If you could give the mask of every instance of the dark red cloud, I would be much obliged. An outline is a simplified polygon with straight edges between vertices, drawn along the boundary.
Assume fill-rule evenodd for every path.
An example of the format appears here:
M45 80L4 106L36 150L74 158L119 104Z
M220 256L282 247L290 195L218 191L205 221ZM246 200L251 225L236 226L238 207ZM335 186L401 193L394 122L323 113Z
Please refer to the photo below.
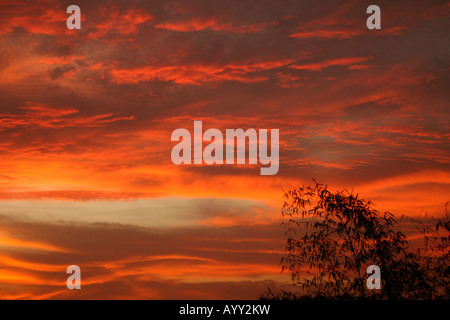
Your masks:
M0 175L0 195L4 218L0 233L5 244L0 267L9 272L0 277L0 285L5 298L135 297L140 298L183 297L254 298L265 285L281 285L278 262L283 246L277 223L282 191L314 179L336 189L353 188L365 198L375 201L380 208L419 216L425 212L440 214L449 194L449 55L447 22L450 10L447 1L379 1L382 12L382 30L366 30L368 1L226 1L151 1L77 2L82 12L82 30L68 30L65 24L67 3L50 0L37 2L2 1L0 7L0 159L3 171ZM172 130L183 127L193 132L193 120L202 120L205 128L280 129L280 169L276 177L260 177L258 166L174 166L170 159ZM87 267L86 290L75 296L60 287L66 275L59 270L74 259ZM96 215L77 205L101 206L99 220L107 225L95 224ZM155 211L133 207L146 199L161 206ZM184 199L183 205L171 206L169 202L176 198ZM163 222L179 224L167 231ZM27 221L34 211L36 220Z

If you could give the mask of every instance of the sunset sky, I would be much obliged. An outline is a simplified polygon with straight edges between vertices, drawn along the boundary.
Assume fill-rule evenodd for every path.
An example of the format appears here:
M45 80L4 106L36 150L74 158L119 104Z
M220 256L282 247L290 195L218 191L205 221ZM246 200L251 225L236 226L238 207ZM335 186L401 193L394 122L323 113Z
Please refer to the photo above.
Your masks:
M449 1L305 1L299 0L85 1L20 1L0 0L0 299L255 299L268 287L275 289L290 283L290 275L281 273L280 260L284 253L284 229L280 226L283 191L315 180L328 185L331 190L352 189L364 199L374 201L378 210L414 216L441 215L450 196ZM194 120L203 120L203 129L280 129L280 169L275 176L260 176L259 165L174 165L171 159L171 132L180 127L193 132ZM82 273L82 290L66 289L66 267L78 264ZM366 8L373 3L381 7L381 30L366 29ZM66 8L73 3L81 7L81 30L68 30Z

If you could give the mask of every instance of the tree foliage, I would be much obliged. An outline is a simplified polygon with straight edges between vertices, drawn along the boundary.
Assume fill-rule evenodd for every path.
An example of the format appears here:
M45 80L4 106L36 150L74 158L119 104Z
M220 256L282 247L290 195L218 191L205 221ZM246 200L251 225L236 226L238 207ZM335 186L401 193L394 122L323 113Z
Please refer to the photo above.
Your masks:
M298 299L302 298L347 299L440 299L449 297L449 245L450 237L448 211L445 218L437 221L435 228L418 225L424 236L425 247L418 250L410 250L406 236L398 229L398 223L390 212L381 213L374 209L372 202L359 199L358 195L347 191L330 192L325 185L317 183L313 186L303 186L285 193L285 201L281 212L286 221L282 224L286 227L286 255L282 260L282 270L291 274L292 279L302 290L298 293L283 291L276 293L269 291L262 295L262 299ZM382 289L369 290L366 285L367 276L366 271L369 265L377 265L381 268Z

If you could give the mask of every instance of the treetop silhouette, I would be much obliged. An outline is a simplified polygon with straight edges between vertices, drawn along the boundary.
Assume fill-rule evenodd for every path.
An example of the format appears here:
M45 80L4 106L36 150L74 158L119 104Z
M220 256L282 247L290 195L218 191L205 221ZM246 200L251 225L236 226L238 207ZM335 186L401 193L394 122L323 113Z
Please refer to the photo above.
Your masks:
M282 260L282 271L289 272L295 284L300 286L301 292L292 292L282 291L275 294L270 290L262 295L261 299L442 299L449 299L449 248L450 236L448 211L445 217L436 221L435 229L417 224L418 228L424 235L425 247L414 251L410 249L406 236L399 229L399 224L392 213L388 212L381 213L375 210L372 202L359 199L358 194L346 191L330 192L325 185L315 183L314 187L305 185L284 193L285 200L282 209L283 225L286 229L286 255ZM381 289L369 290L366 285L367 276L366 271L369 265L378 265L381 270Z

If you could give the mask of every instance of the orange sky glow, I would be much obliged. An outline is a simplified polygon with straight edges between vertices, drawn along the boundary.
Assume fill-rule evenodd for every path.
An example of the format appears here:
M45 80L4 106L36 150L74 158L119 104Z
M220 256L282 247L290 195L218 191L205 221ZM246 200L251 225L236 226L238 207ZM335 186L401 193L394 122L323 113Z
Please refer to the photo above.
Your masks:
M449 50L448 39L449 2L445 1L377 1L382 10L382 30L368 30L365 23L369 1L214 1L214 7L210 1L76 1L82 12L82 30L66 29L66 8L73 2L48 0L33 2L2 0L0 10L0 299L255 299L269 287L275 289L290 285L290 275L280 272L285 243L280 210L283 203L283 191L315 181L328 185L331 190L350 190L375 203L377 209L418 217L442 215L450 194ZM203 121L203 129L280 129L280 169L275 176L260 176L260 165L173 165L171 133L181 127L193 132L194 119ZM66 289L66 267L73 264L82 267L82 290Z

